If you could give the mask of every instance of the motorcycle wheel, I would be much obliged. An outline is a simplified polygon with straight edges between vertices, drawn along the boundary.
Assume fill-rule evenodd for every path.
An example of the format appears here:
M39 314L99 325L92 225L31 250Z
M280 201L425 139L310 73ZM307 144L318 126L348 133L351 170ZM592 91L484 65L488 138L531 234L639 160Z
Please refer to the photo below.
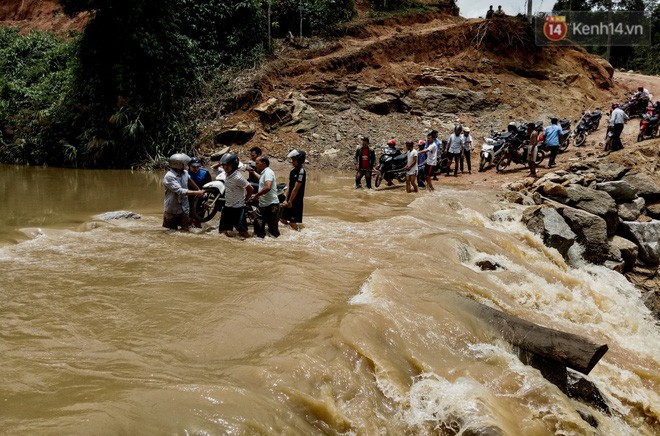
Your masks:
M640 131L637 137L637 142L641 142L644 138L644 132L642 131Z
M575 146L580 147L578 146L582 146L585 143L586 139L586 133L582 132L580 132L576 134L575 139Z
M565 141L560 144L559 149L560 152L563 152L567 150L570 144L570 135Z
M486 158L482 156L480 160L479 169L478 171L481 172L483 171L486 163Z
M543 150L538 150L537 152L537 156L535 161L536 165L540 165L543 161L545 157L545 154Z
M219 198L219 191L215 189L205 190L203 197L195 197L195 198L192 204L192 210L195 217L201 222L206 222L214 218L217 212L223 208L225 199Z
M375 182L375 186L377 189L380 185L382 180L382 173L379 172L376 177Z
M507 156L508 157L501 158L496 167L496 172L500 172L505 170L509 165L511 161L511 158Z

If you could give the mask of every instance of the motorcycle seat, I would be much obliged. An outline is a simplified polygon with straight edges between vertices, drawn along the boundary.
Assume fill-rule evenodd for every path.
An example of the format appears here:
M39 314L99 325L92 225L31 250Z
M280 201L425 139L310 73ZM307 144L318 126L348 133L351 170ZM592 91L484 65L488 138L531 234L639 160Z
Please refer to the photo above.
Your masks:
M567 129L570 124L570 120L569 119L565 119L560 121L560 124L562 128Z
M649 119L649 123L657 123L659 118L659 116L653 116Z
M499 136L500 139L504 139L505 140L509 138L512 134L512 132L508 131L503 133Z
M592 112L592 118L597 118L601 116L602 114L602 112L600 111L596 111Z
M407 156L406 154L402 154L395 157L394 156L393 163L393 167L397 167L401 164L405 166L405 165L407 162Z

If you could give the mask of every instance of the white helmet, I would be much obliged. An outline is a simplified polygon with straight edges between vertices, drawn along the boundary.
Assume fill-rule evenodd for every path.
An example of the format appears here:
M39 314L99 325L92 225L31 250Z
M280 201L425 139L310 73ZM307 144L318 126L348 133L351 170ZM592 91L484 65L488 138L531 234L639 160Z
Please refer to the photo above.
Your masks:
M190 162L191 158L187 155L183 153L176 153L171 155L169 159L169 164L170 168L175 169L183 170L188 163Z
M470 128L469 127L465 127L464 129L463 127L463 132L467 134L471 133L470 132Z
M294 148L287 156L288 159L297 158L301 164L305 162L306 154L303 150L295 149Z

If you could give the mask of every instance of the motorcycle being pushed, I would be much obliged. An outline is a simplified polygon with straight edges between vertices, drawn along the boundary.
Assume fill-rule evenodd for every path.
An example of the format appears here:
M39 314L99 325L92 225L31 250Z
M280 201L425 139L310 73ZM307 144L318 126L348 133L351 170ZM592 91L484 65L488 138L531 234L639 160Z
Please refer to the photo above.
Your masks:
M195 197L191 207L193 213L200 222L207 222L214 218L217 213L222 211L225 203L225 185L226 175L225 171L220 168L219 172L215 180L205 184L202 188L205 194L201 197ZM246 217L248 225L253 225L257 213L258 201L251 201L246 204ZM283 183L277 183L277 190L278 200L282 203L286 197L287 185ZM241 163L236 171L242 171L246 169L245 164ZM251 183L255 193L258 191L258 183Z
M375 181L375 187L378 188L383 180L385 180L389 186L395 178L401 183L405 183L405 167L407 163L407 156L397 149L390 147L384 147L381 149L382 153L379 160L379 164Z
M564 119L559 121L562 131L560 135L560 141L559 152L563 152L567 150L570 144L571 134L572 134L571 127L571 123L570 119Z
M660 107L658 111L651 109L646 113L642 115L642 119L640 121L640 130L637 137L637 141L640 142L645 139L653 138L659 135L660 125ZM659 106L657 102L653 109Z

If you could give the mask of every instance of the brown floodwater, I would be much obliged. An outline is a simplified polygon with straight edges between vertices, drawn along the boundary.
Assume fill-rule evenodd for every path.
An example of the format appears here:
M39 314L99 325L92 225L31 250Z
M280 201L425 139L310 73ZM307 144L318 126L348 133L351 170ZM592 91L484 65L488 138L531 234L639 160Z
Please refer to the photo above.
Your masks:
M202 231L183 233L162 230L163 173L78 170L0 166L4 194L0 209L0 422L2 434L239 434L355 434L652 435L660 433L660 331L636 289L616 272L584 263L575 249L568 264L518 222L524 207L500 202L492 192L440 185L435 193L406 194L400 186L372 191L352 190L352 175L310 171L305 206L305 226L300 232L284 228L280 238L238 240L217 234L217 217ZM609 351L587 377L599 388L611 413L570 398L519 359L513 349L462 304L467 297L542 325L582 335L609 346ZM141 213L142 219L101 221L96 215L117 209ZM475 264L486 259L501 265L496 271L483 271ZM581 418L578 409L598 420L598 430ZM288 171L277 172L283 182Z

